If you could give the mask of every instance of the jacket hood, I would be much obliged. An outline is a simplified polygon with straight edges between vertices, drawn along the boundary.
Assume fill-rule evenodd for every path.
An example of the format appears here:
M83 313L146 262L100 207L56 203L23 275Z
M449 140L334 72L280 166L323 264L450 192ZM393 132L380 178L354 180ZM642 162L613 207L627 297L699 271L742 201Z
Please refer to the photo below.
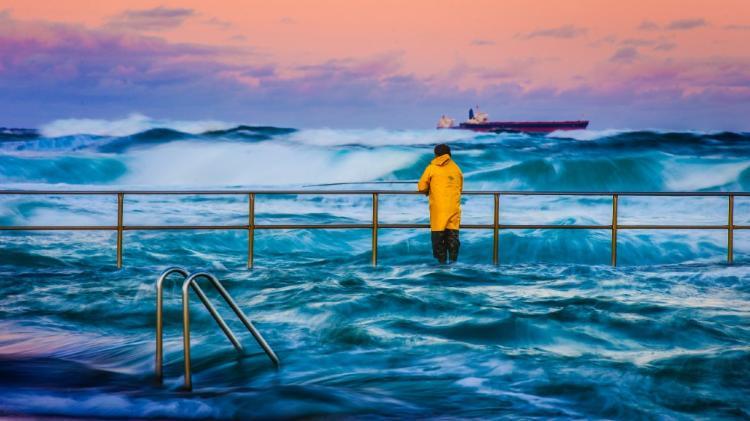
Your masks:
M442 166L449 162L451 158L449 154L444 154L442 155L437 157L432 160L431 163L438 166Z

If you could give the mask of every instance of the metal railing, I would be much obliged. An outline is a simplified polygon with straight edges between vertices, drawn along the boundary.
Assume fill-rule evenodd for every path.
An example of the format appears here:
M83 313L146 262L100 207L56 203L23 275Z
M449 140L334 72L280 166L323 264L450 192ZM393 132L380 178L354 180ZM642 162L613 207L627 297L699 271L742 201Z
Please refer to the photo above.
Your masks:
M277 368L280 363L279 359L260 333L242 311L217 278L209 273L203 272L189 274L187 270L177 267L166 269L156 280L156 339L155 374L158 382L163 382L163 283L171 273L177 273L183 276L182 293L183 343L184 363L184 388L192 391L192 377L191 362L189 296L189 289L192 288L225 335L238 352L242 353L243 349L240 343L196 281L201 278L208 279L258 343Z
M371 229L372 241L371 262L377 266L378 256L378 230L383 229L420 229L429 228L429 224L402 223L379 223L378 197L388 195L422 195L417 191L381 190L268 190L264 191L222 190L135 190L121 191L99 190L65 191L47 190L0 190L0 195L117 195L117 226L0 226L0 231L50 231L54 230L81 231L108 230L117 232L117 268L122 267L123 231L172 230L244 230L248 232L247 255L247 267L252 269L254 262L255 230L304 229ZM611 230L611 265L617 266L617 235L619 230L725 230L727 234L727 263L733 263L734 230L750 229L750 225L734 225L734 197L749 197L750 192L581 192L569 191L551 192L511 191L463 191L464 196L492 196L494 200L493 224L462 224L461 229L485 229L493 231L493 264L499 264L499 230L550 229ZM126 195L245 195L248 200L247 224L241 225L124 225L124 200ZM366 195L372 197L372 219L370 223L336 224L256 224L255 219L255 204L258 196L279 196L284 195ZM500 224L500 199L504 196L594 196L612 198L611 224ZM620 197L638 197L725 197L728 201L728 216L726 224L716 225L664 225L618 224L618 201Z

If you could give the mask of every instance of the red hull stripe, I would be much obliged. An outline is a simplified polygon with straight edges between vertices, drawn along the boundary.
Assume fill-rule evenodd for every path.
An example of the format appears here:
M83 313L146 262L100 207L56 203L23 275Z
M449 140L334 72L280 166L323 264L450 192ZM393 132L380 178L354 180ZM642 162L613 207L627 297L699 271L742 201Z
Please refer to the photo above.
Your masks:
M588 121L551 121L547 122L537 121L532 121L528 122L498 122L476 123L461 123L457 128L484 132L491 131L508 131L531 132L546 133L558 130L571 130L586 129L589 123Z

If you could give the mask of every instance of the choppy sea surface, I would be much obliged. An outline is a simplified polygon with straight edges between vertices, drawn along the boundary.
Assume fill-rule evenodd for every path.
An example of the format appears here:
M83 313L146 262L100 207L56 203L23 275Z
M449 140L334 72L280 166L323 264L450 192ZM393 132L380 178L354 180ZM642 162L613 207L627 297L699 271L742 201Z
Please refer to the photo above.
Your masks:
M463 230L459 263L441 267L432 261L428 231L383 229L380 233L379 267L371 267L369 230L257 231L255 239L255 269L246 270L247 233L243 231L125 231L124 269L115 268L115 232L0 232L0 415L107 418L610 418L724 419L750 417L750 230L735 231L735 265L726 265L727 231L620 231L618 238L618 268L610 267L610 233L606 230L511 230L500 233L500 266L492 265L492 234L485 230ZM121 121L60 120L29 131L0 129L0 186L4 189L409 189L431 158L434 143L449 142L470 190L691 191L750 191L750 133L594 130L535 135L435 131L294 129L232 124L215 121L161 121L135 115ZM165 290L165 384L154 382L155 280L161 270L174 265L215 273L282 359L277 371L214 292L205 288L248 351L239 356L195 298L191 312L194 392L182 392L180 297L177 281ZM125 225L189 224L216 225L247 224L246 196L132 196L125 198ZM114 196L38 196L0 195L0 225L115 225L117 204ZM370 223L370 196L290 196L258 197L255 223ZM611 199L592 197L502 197L501 224L610 224ZM622 198L619 207L620 224L727 224L727 198ZM390 223L427 222L427 202L422 196L382 196L379 221ZM465 197L463 224L492 223L492 197ZM736 225L750 225L750 198L737 197L734 212Z

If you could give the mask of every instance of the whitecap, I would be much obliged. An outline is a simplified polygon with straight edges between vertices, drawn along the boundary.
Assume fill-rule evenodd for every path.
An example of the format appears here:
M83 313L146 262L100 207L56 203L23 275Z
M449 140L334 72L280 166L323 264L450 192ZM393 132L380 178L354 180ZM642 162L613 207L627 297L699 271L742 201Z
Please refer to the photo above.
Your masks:
M43 125L40 129L41 134L46 137L56 137L78 135L83 134L105 136L126 136L156 128L166 128L192 134L198 134L213 130L225 130L237 126L237 124L215 120L197 120L193 121L183 120L155 119L136 112L124 118L111 120L103 119L59 119Z

